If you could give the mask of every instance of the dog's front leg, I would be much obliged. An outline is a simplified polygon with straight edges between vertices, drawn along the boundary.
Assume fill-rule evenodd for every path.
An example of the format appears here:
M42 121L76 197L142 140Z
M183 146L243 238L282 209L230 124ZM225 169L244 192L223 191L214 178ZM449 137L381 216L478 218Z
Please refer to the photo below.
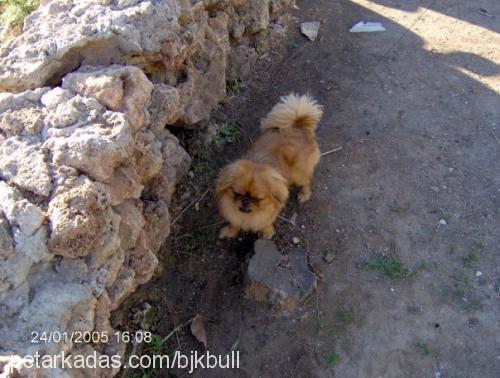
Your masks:
M234 237L238 235L240 231L240 228L232 225L229 225L222 228L219 234L219 238L230 238Z
M260 236L264 239L270 239L275 235L275 231L272 223L269 225L263 228L259 231Z

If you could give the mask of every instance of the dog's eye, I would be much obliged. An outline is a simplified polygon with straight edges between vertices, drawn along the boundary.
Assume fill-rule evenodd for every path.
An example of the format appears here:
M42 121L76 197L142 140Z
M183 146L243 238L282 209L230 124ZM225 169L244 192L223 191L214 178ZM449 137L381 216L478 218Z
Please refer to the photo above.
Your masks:
M257 198L253 197L251 198L252 202L257 203L258 203L264 199L262 198Z
M244 197L244 194L241 194L233 190L234 195L237 199L238 198Z

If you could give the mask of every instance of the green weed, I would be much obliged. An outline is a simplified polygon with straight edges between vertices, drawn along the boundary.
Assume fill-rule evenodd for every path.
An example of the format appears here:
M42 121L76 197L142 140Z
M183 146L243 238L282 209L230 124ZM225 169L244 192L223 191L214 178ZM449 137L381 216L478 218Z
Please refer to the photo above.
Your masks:
M243 87L243 85L242 80L238 79L233 79L235 80L228 80L227 85L227 90L229 93L230 94L239 94L241 91Z
M221 147L232 144L236 142L241 139L242 133L239 127L233 122L229 122L220 126L218 137L215 142L218 147Z
M367 263L367 269L377 271L392 279L397 278L404 278L410 276L410 270L402 265L397 259L391 256L379 256L374 258Z
M473 252L470 252L468 255L462 258L463 263L464 267L468 268L472 268L476 266L478 261L479 261L479 258L477 254Z
M340 355L334 352L328 352L325 356L325 361L328 367L332 368L336 366L340 361Z
M351 314L350 316L349 312L344 309L341 309L338 313L338 317L342 325L349 325L352 321Z
M0 0L0 9L1 13L0 18L0 24L9 29L22 26L25 17L38 8L39 4L39 0Z
M414 346L421 355L425 356L429 356L434 353L427 343L417 342Z

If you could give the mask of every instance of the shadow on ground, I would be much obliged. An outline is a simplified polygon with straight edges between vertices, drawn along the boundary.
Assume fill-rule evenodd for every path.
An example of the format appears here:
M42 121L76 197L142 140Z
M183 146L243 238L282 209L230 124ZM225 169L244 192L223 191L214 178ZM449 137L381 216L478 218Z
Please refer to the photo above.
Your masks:
M241 352L241 370L198 370L195 376L296 377L497 377L500 370L499 322L500 262L499 252L500 120L498 25L500 6L493 0L484 0L474 4L464 1L334 1L298 1L299 9L295 13L298 21L321 20L320 39L310 43L293 27L283 46L260 59L257 69L242 91L227 99L212 121L220 125L236 125L239 141L206 148L198 143L194 132L181 132L194 158L195 179L182 184L174 210L174 218L188 203L194 203L173 227L171 246L165 246L165 269L157 280L140 289L128 302L130 309L146 301L157 309L154 332L163 336L198 312L204 316L210 352L226 353L236 345ZM258 131L259 121L280 97L292 91L312 94L326 109L318 135L323 152L338 147L343 149L322 158L313 183L313 199L300 209L292 199L283 214L286 218L298 213L298 227L279 221L277 241L283 254L290 250L292 237L297 236L307 248L310 264L320 279L316 296L294 313L283 313L268 305L245 298L243 276L254 238L251 234L230 242L216 240L220 225L213 196L213 177L221 166L240 154ZM166 341L162 352L202 350L185 328ZM383 22L387 31L375 34L348 34L349 27L361 20ZM185 371L155 371L152 376L185 376ZM320 258L325 250L336 256L330 265ZM115 319L118 324L133 328L131 319ZM391 278L391 269L402 269L399 278ZM386 261L396 261L396 266L385 266Z

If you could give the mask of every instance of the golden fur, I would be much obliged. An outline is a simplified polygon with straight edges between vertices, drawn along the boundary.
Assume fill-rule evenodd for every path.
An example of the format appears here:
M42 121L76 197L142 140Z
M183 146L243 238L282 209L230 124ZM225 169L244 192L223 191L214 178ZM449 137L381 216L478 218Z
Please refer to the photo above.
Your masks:
M322 114L322 107L308 95L298 96L291 93L276 104L261 124L262 133L243 158L223 168L219 175L216 186L216 192L220 214L230 223L220 233L220 238L236 236L240 230L258 232L262 238L271 238L275 233L273 224L288 199L288 187L292 185L300 186L299 202L307 201L311 197L310 183L315 167L319 161L320 155L315 132Z

